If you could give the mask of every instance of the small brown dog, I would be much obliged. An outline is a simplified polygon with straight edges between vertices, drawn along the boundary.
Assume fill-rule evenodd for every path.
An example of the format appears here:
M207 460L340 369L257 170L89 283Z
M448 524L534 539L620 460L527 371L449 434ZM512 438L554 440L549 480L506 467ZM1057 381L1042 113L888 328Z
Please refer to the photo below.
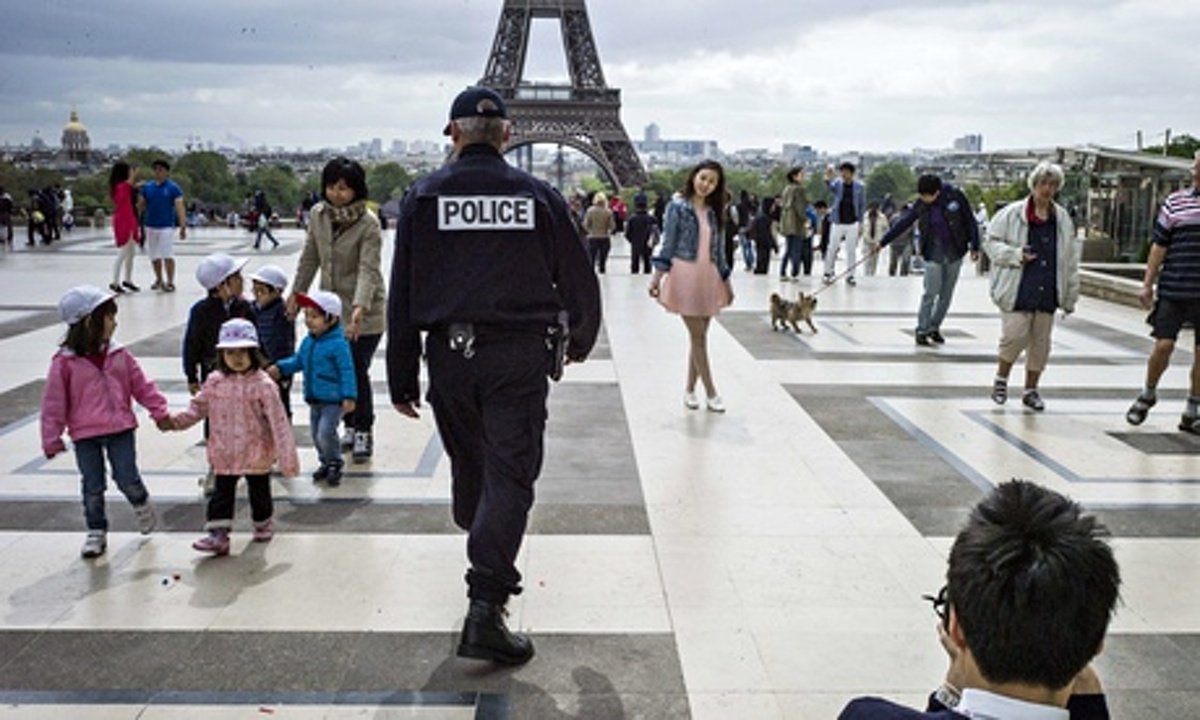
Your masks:
M817 305L817 300L815 296L802 293L796 301L789 301L784 299L777 293L772 293L770 297L770 312L773 331L780 329L786 330L789 323L798 335L801 331L798 322L803 321L809 326L813 333L817 333L817 329L813 323L812 316Z

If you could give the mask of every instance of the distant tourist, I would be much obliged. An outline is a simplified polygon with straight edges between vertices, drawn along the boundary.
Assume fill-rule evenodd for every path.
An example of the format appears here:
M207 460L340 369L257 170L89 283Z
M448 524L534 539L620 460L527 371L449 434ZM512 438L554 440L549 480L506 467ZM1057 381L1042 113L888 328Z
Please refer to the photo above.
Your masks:
M262 239L264 235L273 243L272 247L278 247L279 243L271 232L270 225L271 216L273 210L267 199L264 191L259 190L255 192L253 199L254 205L257 216L257 221L256 238L254 244L254 249L258 250Z
M1127 421L1135 426L1141 424L1157 401L1157 384L1168 366L1180 330L1186 324L1191 326L1200 346L1200 151L1192 166L1193 186L1173 193L1165 200L1158 214L1139 299L1144 308L1153 310L1149 319L1155 344L1148 361L1145 386L1126 414ZM1194 351L1189 397L1179 425L1179 430L1200 435L1200 353Z
M804 185L804 168L797 166L789 170L787 177L788 183L781 194L780 221L780 231L784 235L786 244L785 252L780 267L780 281L788 279L787 271L790 262L791 268L790 278L795 281L801 270L806 276L811 274L812 260L812 244L806 229L808 222L809 203Z
M606 194L597 191L594 196L591 204L583 218L583 225L587 240L587 246L592 264L600 274L604 274L606 270L606 261L611 249L611 236L615 230L616 223L613 211L608 207Z
M889 245L889 266L888 270L889 276L906 276L910 274L914 240L914 229L910 226L898 233ZM911 208L911 204L905 204L891 219L890 226L896 226L901 222L904 216Z
M836 260L842 245L846 245L847 285L855 286L854 270L857 260L857 248L863 217L866 210L865 189L863 183L855 178L856 167L852 162L842 162L838 169L839 175L835 176L832 165L825 170L825 180L833 196L833 201L830 209L831 225L828 248L824 255L824 282L828 284L834 281Z
M11 195L2 187L0 187L0 230L5 233L4 241L6 248L12 249L13 244L13 225L12 216L15 210L15 204Z
M919 177L917 188L919 199L897 224L892 226L880 241L880 248L887 246L913 224L917 223L921 240L920 251L925 263L924 278L924 290L919 308L915 339L917 345L943 344L945 340L940 329L951 303L964 256L969 252L972 261L978 260L980 243L976 224L968 200L962 192L934 175L926 174Z
M112 225L114 239L118 252L113 265L112 280L109 287L113 292L122 293L127 290L136 292L141 289L132 282L133 259L137 246L142 242L141 229L137 216L136 199L137 190L134 184L136 176L136 168L124 161L118 161L112 167L109 180L110 198L113 205ZM124 281L120 280L123 268Z
M878 262L879 244L889 228L889 224L885 215L877 202L868 203L868 209L862 224L862 237L866 256L864 260L864 271L866 276L876 276Z
M647 198L644 193L639 193L635 200L635 213L626 223L626 238L629 242L631 247L631 274L642 272L649 274L651 270L651 257L652 249L659 236L659 228L653 217L649 214Z
M1035 411L1045 410L1038 389L1038 382L1048 360L1056 311L1073 312L1080 292L1079 266L1080 246L1075 237L1074 225L1066 209L1053 200L1064 180L1064 173L1058 165L1044 161L1035 167L1028 179L1031 194L1022 202L1009 203L989 223L984 248L992 264L991 297L1002 314L1002 331L999 343L999 360L991 396L998 405L1006 402L1008 377L1014 363L1023 350L1026 354L1026 370L1022 404Z
M185 240L187 233L187 221L182 189L173 181L169 179L170 165L166 160L158 159L152 163L154 178L141 186L141 196L138 201L138 208L144 215L146 250L151 259L155 278L152 288L168 292L175 292L175 271L174 244L177 225L178 240Z

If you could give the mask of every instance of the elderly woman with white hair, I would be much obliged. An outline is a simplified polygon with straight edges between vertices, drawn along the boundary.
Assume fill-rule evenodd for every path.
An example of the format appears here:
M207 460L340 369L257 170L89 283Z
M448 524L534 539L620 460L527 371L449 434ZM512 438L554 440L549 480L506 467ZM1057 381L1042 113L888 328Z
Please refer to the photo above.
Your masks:
M1079 295L1079 267L1080 249L1068 211L1053 200L1065 180L1062 168L1055 164L1042 161L1030 174L1028 181L1031 194L1023 200L1007 205L994 216L988 226L983 248L992 262L991 297L1001 311L1002 323L998 366L991 397L998 405L1006 402L1008 377L1014 363L1022 351L1026 351L1023 405L1035 411L1043 411L1045 406L1038 391L1038 382L1049 357L1055 311L1073 312Z

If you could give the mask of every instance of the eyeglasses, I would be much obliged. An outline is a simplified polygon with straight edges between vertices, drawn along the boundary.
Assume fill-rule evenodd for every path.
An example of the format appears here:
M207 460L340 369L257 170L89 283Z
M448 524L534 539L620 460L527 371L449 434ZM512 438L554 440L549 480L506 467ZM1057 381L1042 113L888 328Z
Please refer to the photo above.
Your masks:
M947 586L943 585L936 595L923 594L922 599L929 601L932 605L935 613L944 624L948 619L948 605Z

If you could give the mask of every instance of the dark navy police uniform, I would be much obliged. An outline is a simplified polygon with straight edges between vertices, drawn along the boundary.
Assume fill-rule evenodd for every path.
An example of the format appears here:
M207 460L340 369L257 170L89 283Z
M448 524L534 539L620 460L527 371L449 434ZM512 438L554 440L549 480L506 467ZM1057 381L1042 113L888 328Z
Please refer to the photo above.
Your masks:
M562 197L543 182L509 164L490 144L464 146L457 160L415 183L403 199L398 217L389 300L387 370L393 404L419 401L420 331L427 331L425 349L430 381L428 399L453 470L453 519L468 532L469 597L501 605L520 590L521 575L514 566L533 501L533 484L541 470L551 354L547 340L561 310L568 312L570 328L567 358L582 362L593 347L600 323L599 285ZM475 340L465 349L451 348L450 325L471 323Z

